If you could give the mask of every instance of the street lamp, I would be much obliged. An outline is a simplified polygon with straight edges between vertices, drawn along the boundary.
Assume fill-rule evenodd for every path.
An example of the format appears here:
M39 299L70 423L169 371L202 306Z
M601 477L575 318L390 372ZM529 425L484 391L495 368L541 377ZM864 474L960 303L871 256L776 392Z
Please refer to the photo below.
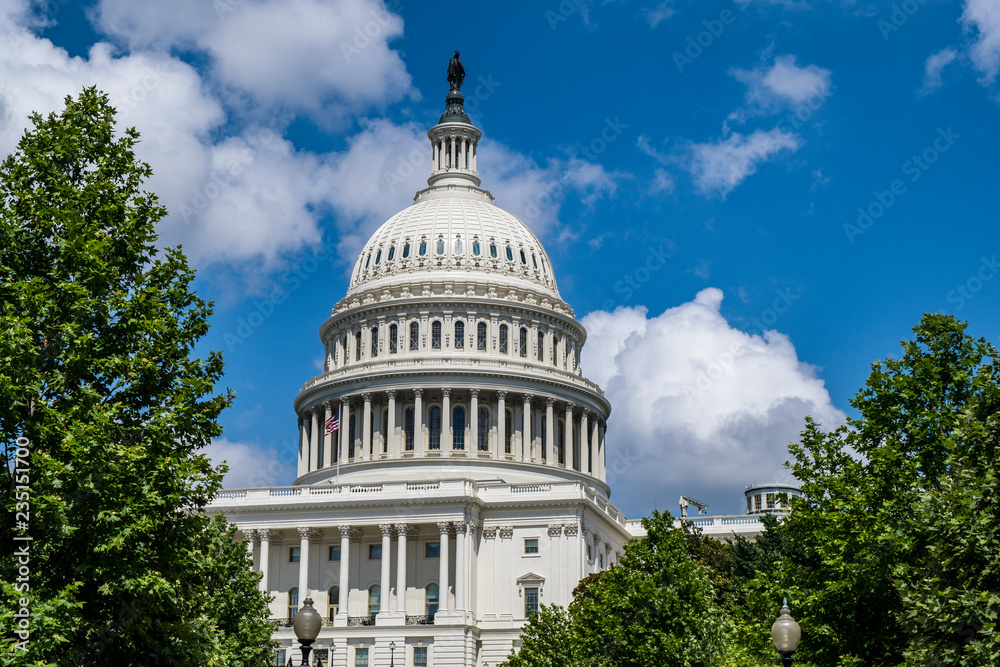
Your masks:
M792 657L799 644L801 633L800 627L790 614L786 599L783 599L783 604L778 618L772 626L771 633L773 642L781 658L782 664L786 667L792 667Z
M308 659L311 644L315 641L319 633L322 621L320 614L313 607L313 602L312 598L306 598L301 607L294 616L292 623L294 634L302 646L302 667L308 667Z
M389 649L390 647L390 667L394 667L394 654L395 644L394 642L390 642Z

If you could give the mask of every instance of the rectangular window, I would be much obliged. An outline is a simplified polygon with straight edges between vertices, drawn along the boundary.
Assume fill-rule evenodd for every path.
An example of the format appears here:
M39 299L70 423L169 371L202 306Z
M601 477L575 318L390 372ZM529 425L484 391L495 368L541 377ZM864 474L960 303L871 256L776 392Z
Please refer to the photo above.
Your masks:
M341 546L329 546L329 560L333 561L337 561L341 560Z
M508 354L508 326L505 324L500 326L499 341L499 350L501 354Z
M431 542L425 544L425 558L440 558L440 543L436 542L430 543Z
M771 509L771 510L775 509L775 494L768 493L770 494L766 494L766 505L767 509Z
M414 667L427 667L428 650L427 647L414 647Z
M538 538L524 538L524 554L539 554L539 542Z
M761 495L759 494L755 494L754 497L754 508L757 512L758 511L762 509L761 500Z
M382 559L382 544L370 544L369 547L369 559Z
M526 587L524 590L525 610L524 612L525 618L529 618L538 612L538 597L539 589L536 587Z
M589 544L586 545L586 551L588 563L593 561L592 549L592 546Z
M355 661L354 663L355 667L369 667L369 648L355 648Z
M285 667L286 663L286 649L276 649L275 659L275 663L276 667Z
M289 550L289 562L300 562L300 547L291 547Z

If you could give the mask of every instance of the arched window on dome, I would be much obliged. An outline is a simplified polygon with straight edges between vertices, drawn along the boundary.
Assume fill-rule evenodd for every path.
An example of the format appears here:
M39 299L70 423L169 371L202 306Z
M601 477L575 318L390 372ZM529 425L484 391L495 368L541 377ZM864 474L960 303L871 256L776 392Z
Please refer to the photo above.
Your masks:
M456 320L454 324L454 345L455 349L464 349L465 329L465 323L461 320Z
M381 248L377 251L375 259L375 264L376 266L380 264L382 255L382 251Z
M498 251L497 246L494 242L490 242L490 254L491 258L496 259L498 256Z
M481 256L481 247L479 241L475 240L472 245L473 255L477 257Z
M440 350L442 346L442 323L438 320L434 320L431 325L431 347L436 350Z
M464 246L461 238L456 238L454 244L454 255L458 256L462 256Z
M477 351L487 351L487 326L485 322L480 322L477 326Z
M512 409L508 408L505 411L505 423L504 446L504 453L508 455L512 454L514 446L513 437L513 431L514 413Z
M525 252L522 248L519 252L520 256L521 262L523 265L527 265L527 261Z
M379 437L381 445L381 453L386 456L388 452L387 424L388 426L388 409L383 409L381 415L379 426Z
M519 344L519 356L526 359L528 350L528 331L526 327L520 327Z
M466 412L464 406L458 405L452 409L452 427L453 449L458 450L465 450Z
M565 463L565 455L567 446L566 439L566 434L565 419L558 419L558 428L556 440L557 450L557 462L563 466Z
M369 252L366 259L364 268L367 270L371 261L372 256L371 252Z
M356 448L355 444L357 439L357 420L356 415L352 413L349 420L348 456L352 460L355 456L356 452Z
M371 329L371 357L373 358L378 356L378 350L379 326L377 325Z
M564 338L561 338L559 342L557 342L554 337L553 344L550 349L550 362L553 366L557 365L557 347L562 345L564 341Z
M539 431L537 437L542 441L541 452L541 462L546 462L548 453L547 450L550 443L546 442L547 434L547 415L543 412L540 421Z
M442 415L440 406L434 405L429 408L428 415L429 443L428 448L431 450L441 450Z
M439 586L435 583L429 583L425 590L425 615L430 618L435 616L439 608Z
M361 360L362 356L362 351L363 347L362 342L362 333L360 330L355 333L355 360L357 361Z
M402 256L403 259L408 259L410 255L410 243L406 242L403 247Z
M412 405L406 407L404 411L404 431L405 451L410 451L411 453L414 449L414 408Z
M394 258L395 252L395 245L393 244L394 245L390 245L389 250L387 256L387 262L391 262Z
M398 325L394 323L389 326L389 354L396 354L398 351Z
M539 330L537 336L537 360L542 363L544 360L545 336L543 331Z
M419 324L416 320L410 323L409 338L409 351L419 351Z
M513 261L513 253L512 249L510 245L506 245L506 256L508 261Z
M340 590L339 586L334 585L329 588L328 593L328 622L332 622L339 610L339 606Z
M367 609L369 618L374 622L375 617L380 611L381 589L380 585L375 584L368 590L368 598Z
M418 248L418 252L419 256L426 256L427 252L427 244L426 240L421 240Z
M477 413L477 450L481 452L489 451L490 416L490 412L488 408L484 406L479 406Z
M509 328L507 324L501 324L499 330L499 350L500 354L507 355L509 346L508 340Z
M439 237L436 243L436 255L443 255L445 251L445 244L444 239Z

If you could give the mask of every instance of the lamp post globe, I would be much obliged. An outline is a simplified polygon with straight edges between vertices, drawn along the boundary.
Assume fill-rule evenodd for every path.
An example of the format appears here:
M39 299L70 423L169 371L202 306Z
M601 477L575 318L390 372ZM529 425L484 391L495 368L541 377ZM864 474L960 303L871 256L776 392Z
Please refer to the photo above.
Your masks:
M771 631L772 640L784 666L788 667L792 666L792 657L799 644L801 633L800 627L791 615L787 604L787 600L783 600L783 604L778 618L772 626Z
M311 646L319 634L322 622L321 616L314 608L312 599L307 597L293 618L292 625L294 633L302 647L302 667L308 667L308 658Z
M389 646L390 650L390 667L394 667L394 658L395 642L391 641Z

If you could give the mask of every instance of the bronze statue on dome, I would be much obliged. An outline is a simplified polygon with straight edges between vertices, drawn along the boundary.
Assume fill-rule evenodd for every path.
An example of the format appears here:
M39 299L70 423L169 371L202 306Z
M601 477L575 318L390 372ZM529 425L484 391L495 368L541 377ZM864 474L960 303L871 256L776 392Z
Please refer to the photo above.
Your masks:
M464 68L460 60L460 54L457 49L454 54L449 63L447 73L447 80L453 90L459 90L464 82L465 72Z

